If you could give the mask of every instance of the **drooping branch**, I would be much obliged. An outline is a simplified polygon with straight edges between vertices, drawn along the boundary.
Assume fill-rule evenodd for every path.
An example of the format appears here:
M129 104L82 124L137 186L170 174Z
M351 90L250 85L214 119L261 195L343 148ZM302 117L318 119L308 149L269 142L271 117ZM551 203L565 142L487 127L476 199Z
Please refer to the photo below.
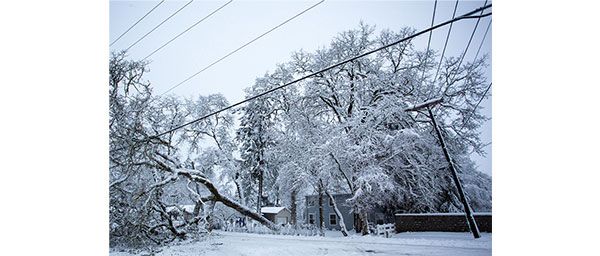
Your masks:
M232 199L225 195L222 195L213 183L201 173L199 171L180 168L175 169L169 166L163 162L155 159L157 163L163 170L171 173L174 175L183 176L187 178L192 181L199 183L205 186L214 197L215 202L220 202L244 215L249 217L257 221L272 230L276 231L280 230L278 226L269 220L257 213L244 206ZM163 158L167 156L162 155Z
M349 178L346 174L342 169L341 165L337 159L333 154L334 153L330 152L330 156L332 157L338 168L338 169L346 181L351 193L355 192L354 191L354 187L353 189L352 183Z
M332 202L334 209L339 219L339 223L341 231L343 235L344 236L348 236L348 232L346 228L343 216L337 205L337 204L334 198L328 190L325 190L325 192L329 198L330 202Z

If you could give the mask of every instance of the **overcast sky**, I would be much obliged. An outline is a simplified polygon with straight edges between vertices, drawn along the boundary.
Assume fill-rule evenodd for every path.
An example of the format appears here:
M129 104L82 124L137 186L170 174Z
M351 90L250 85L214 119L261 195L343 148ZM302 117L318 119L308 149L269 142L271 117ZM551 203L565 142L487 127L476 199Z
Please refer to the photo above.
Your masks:
M256 78L275 68L276 64L287 61L292 52L301 49L311 51L328 45L334 36L339 32L357 27L360 21L376 26L377 31L384 29L398 30L406 26L421 30L430 26L435 1L334 1L328 0L272 32L178 87L169 93L189 97L221 92L232 104L244 98L243 89L252 85ZM150 57L150 71L145 77L151 82L156 94L162 93L226 54L319 1L234 1ZM200 1L196 0L132 48L128 54L131 59L142 59L175 36L228 1ZM159 1L112 1L110 3L110 43L156 5ZM162 4L118 41L110 47L111 51L123 50L128 47L178 9L189 1L170 1ZM476 21L476 19L458 21L453 26L445 56L459 56L465 48ZM481 20L464 61L472 60L482 39L491 16ZM451 18L455 1L438 1L435 20L435 25ZM486 146L487 157L472 156L481 171L491 175L491 146ZM433 31L431 47L440 52L443 48L448 26ZM457 16L483 6L484 1L460 1L457 12ZM491 27L480 53L490 55L487 74L491 82L491 53L492 31ZM483 142L491 142L491 120L481 127ZM414 39L415 47L427 48L427 34ZM484 100L481 105L484 113L491 118L491 100Z

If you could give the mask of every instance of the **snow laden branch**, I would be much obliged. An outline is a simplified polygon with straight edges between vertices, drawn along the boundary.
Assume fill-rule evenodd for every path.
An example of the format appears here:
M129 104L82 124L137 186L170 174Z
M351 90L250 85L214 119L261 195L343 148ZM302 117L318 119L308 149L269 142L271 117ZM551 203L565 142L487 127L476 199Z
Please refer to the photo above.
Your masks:
M429 107L437 104L443 102L443 98L436 98L431 100L430 100L413 106L405 109L405 111L417 111L421 109Z
M272 230L276 231L280 230L278 226L269 220L232 199L227 196L220 193L216 187L205 175L200 172L196 170L187 169L181 168L174 168L162 161L157 159L154 159L159 166L164 170L173 174L174 175L181 176L185 177L191 181L196 182L202 184L205 188L209 190L213 197L215 202L221 202L226 206L231 208L242 214L255 220ZM168 159L168 157L159 153L158 154L163 158Z
M348 236L348 232L346 227L345 225L345 221L342 214L337 205L337 203L334 198L330 192L326 190L326 193L332 203L337 216L338 216L339 220L340 229L343 235L344 236Z

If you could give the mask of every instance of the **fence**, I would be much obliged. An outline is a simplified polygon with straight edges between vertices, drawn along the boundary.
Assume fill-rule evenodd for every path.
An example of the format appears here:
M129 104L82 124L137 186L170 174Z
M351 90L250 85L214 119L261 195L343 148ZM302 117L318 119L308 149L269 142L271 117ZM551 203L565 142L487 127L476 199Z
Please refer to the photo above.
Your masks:
M386 238L391 236L392 232L394 231L395 225L392 223L386 223L388 224L376 225L376 234L379 235L384 235Z
M453 232L470 232L469 228L466 222L466 218L464 213L426 213L422 214L395 214L396 224L396 232L407 232L430 231ZM481 232L492 232L492 213L474 213L475 220Z

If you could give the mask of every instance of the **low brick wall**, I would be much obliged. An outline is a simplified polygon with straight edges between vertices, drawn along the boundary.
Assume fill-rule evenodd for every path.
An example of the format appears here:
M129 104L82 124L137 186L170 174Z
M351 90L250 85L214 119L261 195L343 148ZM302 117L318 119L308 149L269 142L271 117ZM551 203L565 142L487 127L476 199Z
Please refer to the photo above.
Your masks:
M430 213L428 214L395 214L395 222L396 232L406 232L429 231L454 232L469 232L469 228L467 223L465 213ZM473 213L480 232L492 232L492 213Z

